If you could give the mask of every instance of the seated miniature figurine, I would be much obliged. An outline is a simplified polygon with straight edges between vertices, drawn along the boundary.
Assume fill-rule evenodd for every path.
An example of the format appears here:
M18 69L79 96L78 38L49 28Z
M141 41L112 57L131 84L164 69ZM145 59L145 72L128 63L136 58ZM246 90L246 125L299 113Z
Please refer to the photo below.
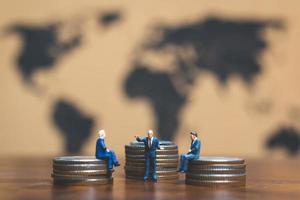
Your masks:
M200 158L200 154L201 142L198 138L198 134L194 131L192 131L191 133L190 131L191 139L191 144L189 152L186 154L182 154L180 160L180 165L179 172L185 173L187 171L188 165L188 161L191 160L199 159Z
M159 140L155 137L153 137L153 131L151 130L148 131L148 136L143 138L138 137L140 136L135 136L136 140L139 142L143 142L145 147L145 151L146 167L144 178L144 182L145 181L149 178L149 169L150 163L152 166L152 179L155 181L157 181L156 168L156 150L158 149L162 149L159 144Z
M99 133L99 137L97 140L96 147L96 151L95 155L97 159L107 159L108 161L108 171L112 172L113 170L113 166L120 166L120 164L118 160L114 151L110 150L106 147L104 139L106 135L104 130L100 130Z

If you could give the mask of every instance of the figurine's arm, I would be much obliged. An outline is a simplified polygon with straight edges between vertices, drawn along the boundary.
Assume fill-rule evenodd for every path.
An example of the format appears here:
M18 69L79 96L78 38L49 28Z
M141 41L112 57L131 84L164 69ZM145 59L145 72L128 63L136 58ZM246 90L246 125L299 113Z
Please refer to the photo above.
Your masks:
M144 142L144 139L146 138L140 138L139 136L135 136L136 141L140 142Z
M95 155L97 158L97 154L99 150L99 141L98 139L96 143L96 148Z
M198 152L200 152L201 146L201 141L199 140L197 147Z
M193 148L191 148L190 152L196 153L196 152L200 150L201 144L202 143L198 140Z
M104 140L100 140L100 144L101 146L104 150L105 151L109 151L106 146Z

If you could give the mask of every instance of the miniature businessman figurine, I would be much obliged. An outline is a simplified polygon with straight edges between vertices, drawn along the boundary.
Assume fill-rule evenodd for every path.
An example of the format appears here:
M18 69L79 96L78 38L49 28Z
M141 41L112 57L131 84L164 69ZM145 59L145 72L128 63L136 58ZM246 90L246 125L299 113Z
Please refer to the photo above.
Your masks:
M96 151L95 155L97 159L107 159L108 161L108 171L112 172L113 170L113 166L120 166L119 162L114 152L115 151L110 150L106 147L105 142L104 140L106 135L104 130L100 130L98 134L99 134L99 138L97 140L96 147Z
M156 168L156 150L158 149L162 149L159 144L159 140L155 137L153 137L153 132L154 131L150 130L148 132L148 137L142 138L138 137L140 136L135 136L136 140L139 142L143 142L145 146L145 150L146 168L144 177L144 181L148 180L149 176L149 166L151 163L152 167L152 179L155 181L157 181Z
M179 171L185 173L187 171L188 165L188 161L191 160L199 159L200 155L201 142L198 138L198 134L194 131L192 131L191 133L190 131L191 139L191 146L189 152L186 154L182 154L180 160L180 167Z

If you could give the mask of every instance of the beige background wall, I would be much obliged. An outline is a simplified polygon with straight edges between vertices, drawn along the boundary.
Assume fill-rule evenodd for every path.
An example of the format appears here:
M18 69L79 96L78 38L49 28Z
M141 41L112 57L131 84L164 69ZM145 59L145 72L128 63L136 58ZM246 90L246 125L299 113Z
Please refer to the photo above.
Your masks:
M109 147L116 150L119 154L123 154L123 145L132 141L135 134L145 134L149 128L155 127L154 113L150 103L144 99L129 99L123 89L123 84L131 68L131 64L137 57L140 46L156 24L161 23L172 26L204 19L211 15L230 20L282 20L284 28L280 29L266 28L261 31L261 36L268 44L267 48L261 51L258 60L264 71L255 77L253 84L249 88L237 75L230 78L226 86L221 85L211 73L207 72L201 74L196 80L180 116L181 123L174 139L181 151L187 150L190 143L187 134L191 130L199 130L203 143L202 154L261 156L271 155L264 145L270 135L281 126L292 126L300 130L300 94L299 90L300 76L299 61L300 41L299 0L280 1L266 0L186 1L157 0L147 1L110 1L86 0L44 1L34 0L20 1L12 0L1 3L0 10L0 84L1 97L0 102L0 154L13 155L56 155L62 153L64 144L62 136L51 120L52 107L57 99L64 98L76 105L81 111L93 117L95 122L91 135L83 147L83 154L94 154L94 145L98 129L103 128L107 131L107 142ZM75 33L79 31L83 38L80 47L61 57L51 70L40 70L33 74L34 87L25 83L17 70L16 58L20 53L22 46L22 38L17 34L5 34L3 30L12 24L18 23L39 26L56 21L66 24L76 24ZM121 19L110 27L99 26L96 14L112 10L116 10L121 13ZM167 72L171 69L162 64L167 58L154 58L153 62L159 63L151 69L157 72Z

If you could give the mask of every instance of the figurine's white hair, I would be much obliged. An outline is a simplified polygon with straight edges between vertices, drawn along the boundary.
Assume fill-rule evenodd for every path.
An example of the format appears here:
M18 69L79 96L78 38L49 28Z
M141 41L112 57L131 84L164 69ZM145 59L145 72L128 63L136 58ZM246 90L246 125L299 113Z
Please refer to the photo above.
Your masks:
M99 138L100 138L104 139L106 135L105 131L102 129L97 133L99 134Z
M148 134L152 134L153 136L153 130L149 129L151 130L148 130Z

